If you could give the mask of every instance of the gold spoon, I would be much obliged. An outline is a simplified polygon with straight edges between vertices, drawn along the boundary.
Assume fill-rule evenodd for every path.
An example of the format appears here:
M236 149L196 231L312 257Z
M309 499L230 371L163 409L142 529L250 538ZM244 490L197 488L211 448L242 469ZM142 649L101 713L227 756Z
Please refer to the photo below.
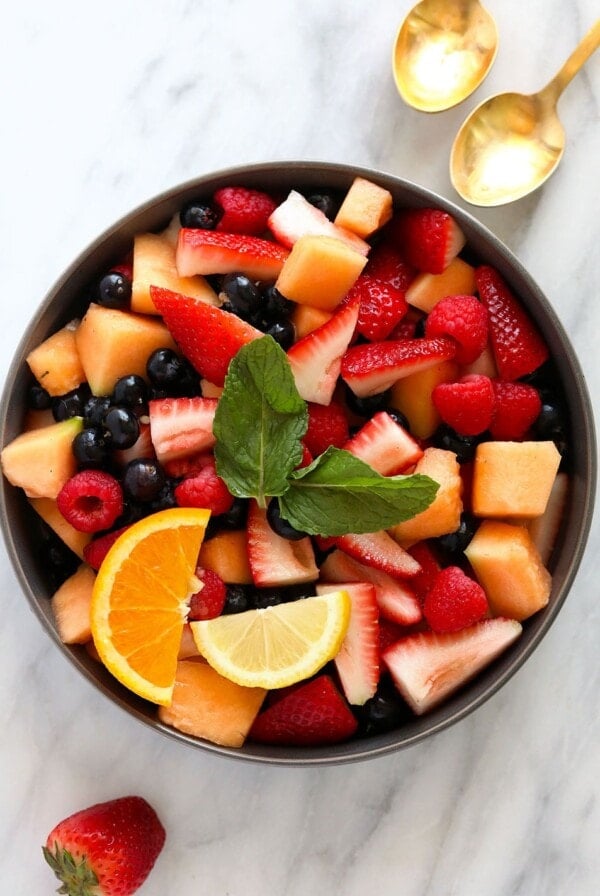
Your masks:
M553 173L563 154L565 143L565 134L556 111L556 104L564 89L590 56L600 45L600 20L598 20L571 55L555 77L539 92L530 95L507 93L495 96L480 104L466 119L455 138L451 152L450 173L452 184L463 199L477 206L497 206L522 198L537 188Z
M422 0L409 13L400 27L395 42L393 56L393 72L397 89L406 103L419 111L434 112L445 110L461 102L475 90L486 76L496 56L498 38L495 22L478 0Z

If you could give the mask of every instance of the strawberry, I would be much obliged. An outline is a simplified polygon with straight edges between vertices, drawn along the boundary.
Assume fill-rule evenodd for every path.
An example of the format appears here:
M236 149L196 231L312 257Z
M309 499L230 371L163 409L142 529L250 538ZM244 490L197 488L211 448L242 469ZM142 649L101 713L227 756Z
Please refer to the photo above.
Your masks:
M472 678L516 640L522 632L522 625L515 620L500 617L481 621L458 632L439 634L430 631L407 636L385 651L382 658L390 672L398 690L417 715L421 715L438 704Z
M296 541L291 541L275 533L269 524L265 510L259 507L256 501L252 500L249 506L247 525L247 546L248 560L254 584L263 587L290 585L315 581L318 577L319 571L315 562L313 547L310 538L306 537Z
M442 273L465 245L466 239L462 231L450 214L439 209L424 208L405 210L397 214L388 227L390 237L404 255L409 264L421 271L436 274Z
M348 294L350 298L358 296L360 300L360 306L357 324L357 331L368 340L373 341L385 340L407 312L408 308L403 292L393 287L387 282L362 274L351 288Z
M343 356L353 336L359 311L360 299L356 297L351 300L342 302L332 317L328 321L299 340L288 350L287 355L299 393L305 401L328 405L331 401L340 371Z
M456 350L456 342L445 337L438 337L434 339L413 339L362 344L351 347L342 358L341 373L343 379L357 396L364 397L383 392L401 378L436 365L442 361L452 359Z
M222 214L216 226L217 231L249 235L259 235L266 229L268 219L277 205L267 193L260 191L237 186L223 187L216 191L213 197L214 204L221 209Z
M196 576L202 582L203 588L191 596L189 603L188 622L217 618L223 611L226 599L226 585L219 575L213 570L196 567Z
M374 585L367 583L345 583L332 585L317 585L317 593L322 594L337 590L341 587L349 594L351 601L351 612L349 625L341 647L334 660L346 699L352 705L362 705L375 694L379 680L380 667L379 662L379 614Z
M458 382L446 383L441 383L434 387L432 394L433 404L444 422L461 435L466 436L476 436L489 428L492 421L494 410L494 392L491 381L486 375L472 374L461 378Z
M424 324L425 318L424 314L414 308L409 307L409 311L396 326L390 334L388 338L393 341L405 340L410 339L417 338L417 326L423 326L421 333L424 333Z
M457 631L478 622L488 614L489 608L485 592L478 582L469 577L458 566L449 566L439 571L425 598L423 609L424 616L432 630L439 633Z
M211 448L215 443L213 432L213 423L217 405L217 399L197 397L189 398L172 398L156 399L149 402L150 428L152 443L158 459L162 463L186 457Z
M385 651L403 637L405 636L406 632L405 628L401 625L381 617L379 621L378 632L378 642L380 663Z
M252 236L197 229L182 228L179 233L176 254L176 264L179 277L185 277L197 275L224 274L242 271L252 280L263 280L267 281L276 279L289 253L287 249L271 241Z
M406 552L386 531L382 531L358 535L350 534L335 537L334 542L338 548L364 565L380 570L393 577L410 578L418 574L420 570L420 564Z
M428 541L420 541L408 548L408 553L418 562L421 567L420 571L416 576L411 579L411 586L420 600L424 600L427 593L432 586L440 569L440 564Z
M523 439L529 429L539 415L542 405L539 393L533 386L523 383L504 382L495 380L492 384L495 398L494 414L490 428L491 435L494 439L506 441L517 441Z
M487 344L488 338L488 316L486 308L472 295L453 295L442 299L438 302L427 317L425 325L425 335L430 338L438 336L449 336L458 343L455 358L456 362L463 365L471 364L480 356Z
M176 458L163 462L162 466L167 476L176 479L182 479L197 474L208 464L214 461L214 456L212 450L200 451L181 457Z
M95 570L99 570L100 566L109 550L123 532L125 532L128 526L125 526L118 529L102 535L89 542L83 549L83 557L86 563Z
M423 451L420 446L405 429L396 423L390 415L384 411L380 411L367 421L355 435L344 444L343 448L369 465L382 475L394 475L414 464L422 457Z
M163 317L166 325L183 352L201 376L218 386L222 386L231 360L242 346L252 340L265 335L234 314L166 289L152 286L150 291L153 302Z
M481 301L488 311L491 342L500 378L507 381L512 381L535 371L549 356L549 351L541 335L500 274L490 266L477 267L475 274L477 287Z
M372 249L364 273L369 276L389 283L393 288L404 292L413 280L416 274L416 270L406 262L401 252L390 241L383 241Z
M223 479L217 475L214 460L208 462L201 470L194 474L185 478L175 487L174 494L177 505L181 507L192 507L209 509L213 515L219 515L227 512L233 505L234 497L229 491Z
M59 891L70 896L131 896L147 878L165 842L165 831L153 808L142 797L128 796L95 805L75 813L62 821L51 831L43 848L44 857L63 885Z
M341 742L352 736L357 728L357 722L344 699L328 675L320 675L309 681L286 688L284 694L257 716L249 733L250 739L262 743L296 746L315 746Z
M345 409L338 403L333 401L328 405L322 405L311 402L307 404L308 416L308 427L303 440L304 446L313 457L320 455L331 445L340 448L344 446L349 437L348 421Z
M370 245L358 236L350 231L336 225L319 209L313 205L299 192L292 190L284 202L279 205L270 216L268 223L269 228L279 243L289 248L303 235L323 235L340 239L356 251L365 256L369 253Z

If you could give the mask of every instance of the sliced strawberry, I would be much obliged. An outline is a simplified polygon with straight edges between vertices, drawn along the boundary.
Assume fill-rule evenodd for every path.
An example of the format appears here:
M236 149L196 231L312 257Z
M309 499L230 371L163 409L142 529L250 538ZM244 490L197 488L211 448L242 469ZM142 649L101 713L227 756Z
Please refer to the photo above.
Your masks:
M427 541L420 541L408 548L408 553L421 565L421 570L415 577L411 579L411 586L415 591L417 596L420 600L424 600L427 593L432 586L440 569L440 564L435 553Z
M408 312L397 325L391 333L388 338L393 341L412 339L416 338L417 328L425 318L423 313L414 308L409 308Z
M413 339L356 345L347 350L342 360L341 373L343 379L357 396L365 397L383 392L401 378L434 366L442 361L452 359L456 350L456 342L445 337L439 337L434 339Z
M320 455L331 445L340 448L344 446L348 439L349 434L348 419L345 409L338 403L333 400L330 404L324 405L308 402L307 408L308 412L308 427L303 440L304 446L313 457Z
M371 246L355 234L344 228L338 226L328 219L324 212L313 205L299 192L292 190L284 202L279 205L270 216L268 223L269 228L279 243L289 248L303 235L321 235L333 237L341 240L364 256L368 255Z
M331 319L299 340L288 350L287 355L299 393L304 400L327 406L331 401L339 375L343 356L353 336L359 312L360 301L357 297L352 300L341 304Z
M331 585L317 585L317 594L323 594L343 588L349 594L351 601L351 614L348 628L341 647L334 660L346 699L352 705L362 705L376 693L380 673L379 656L379 612L373 584L365 583L346 583Z
M306 537L295 541L288 540L275 533L267 521L266 510L259 507L255 501L250 501L247 525L247 543L248 559L253 579L255 585L263 587L289 585L314 581L318 578L318 571L310 538Z
M213 197L215 205L221 209L222 213L216 227L217 231L249 235L259 235L265 231L269 217L276 207L274 200L266 193L260 191L237 186L223 187L216 191Z
M495 399L494 408L494 414L490 428L491 435L495 439L502 441L517 441L523 439L527 432L539 415L542 407L541 399L537 390L529 384L497 381L492 381Z
M408 307L403 292L397 289L386 282L367 275L361 274L348 293L349 299L357 295L360 299L360 306L356 331L370 341L380 341L386 339L408 311Z
M316 746L340 742L346 740L356 732L358 724L344 699L328 675L320 675L313 679L285 689L285 693L277 698L271 705L257 716L249 733L249 738L255 742L293 746Z
M494 410L494 392L491 381L486 375L471 374L462 378L458 382L442 383L435 386L432 392L432 401L443 421L461 435L468 436L476 436L489 428L493 418Z
M197 229L182 228L179 233L176 255L176 264L179 277L185 277L197 275L224 274L242 271L252 280L268 281L276 279L289 253L287 249L271 241L252 236Z
M364 565L380 570L393 577L410 578L420 572L420 565L410 554L397 544L394 540L385 530L377 532L357 535L349 534L335 537L335 543L338 548Z
M549 357L549 351L541 335L520 303L515 297L499 273L489 265L477 268L475 274L477 287L481 301L488 311L491 340L498 371L503 380L511 381L533 372Z
M367 275L389 283L393 288L404 292L416 276L416 269L408 264L396 246L387 240L380 243L370 251L368 263L363 273Z
M420 446L405 429L396 423L388 413L382 411L377 413L348 441L342 447L369 465L382 475L394 475L414 464L422 457L423 451Z
M384 652L383 659L399 691L417 715L421 715L438 704L472 678L499 655L518 638L522 630L520 623L511 619L499 617L494 619L484 620L458 632L439 634L428 632L411 635L403 639Z
M405 210L398 213L388 226L388 232L392 240L404 255L409 264L421 271L436 274L442 273L467 242L464 234L452 216L446 212L438 209L423 208Z
M422 612L420 604L411 589L402 582L377 569L361 564L340 550L334 550L324 561L321 566L321 579L326 582L342 583L350 581L371 583L375 586L376 600L382 617L403 625L411 625L422 620Z
M163 288L151 286L150 291L153 302L163 317L166 325L184 354L201 375L218 386L222 386L231 360L243 345L265 335L234 314Z
M386 650L402 638L406 636L406 631L405 627L382 617L379 620L378 632L379 638L379 653L380 663L382 657Z
M213 423L218 400L199 397L193 398L169 398L152 400L149 404L150 427L152 442L157 456L161 463L188 456L210 448L216 443L213 433Z
M485 592L479 583L465 574L463 570L455 566L449 566L439 571L425 598L423 610L424 615L431 629L437 633L458 631L479 622L488 615L489 608Z

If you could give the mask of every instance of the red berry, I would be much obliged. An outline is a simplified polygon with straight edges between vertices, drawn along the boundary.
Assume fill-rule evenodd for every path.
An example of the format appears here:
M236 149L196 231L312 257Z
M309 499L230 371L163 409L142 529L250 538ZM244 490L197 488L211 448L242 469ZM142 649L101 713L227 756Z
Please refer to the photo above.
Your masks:
M388 283L394 288L404 292L416 276L416 269L406 262L402 254L395 246L388 242L382 242L371 250L365 272L369 276Z
M489 607L484 590L479 584L464 573L459 567L449 566L439 572L431 588L425 598L423 613L431 629L436 633L453 632L472 625L481 620L487 615Z
M455 295L441 299L430 312L425 325L425 333L426 337L447 336L453 338L458 344L455 359L459 364L469 364L473 362L480 356L487 344L488 338L488 316L486 308L472 295Z
M405 299L404 292L395 288L388 283L370 276L361 275L349 292L348 297L359 296L360 304L357 325L357 331L371 341L380 341L386 339L408 310L408 306Z
M175 499L178 506L185 507L207 508L215 515L226 513L232 506L234 498L227 488L226 484L217 474L214 461L210 461L197 473L184 479L174 490Z
M213 571L199 567L196 570L196 575L203 583L202 589L191 596L189 606L188 621L194 621L212 619L222 614L226 599L226 586L220 576Z
M213 462L213 456L212 452L200 451L187 456L175 458L163 462L162 466L167 476L177 479L194 475L200 472L204 467Z
M111 475L100 470L90 469L77 473L66 482L57 497L57 505L64 518L78 531L92 533L110 528L123 511L123 494L119 482Z
M259 235L266 229L268 219L277 206L270 196L263 192L242 187L233 186L220 189L214 195L214 201L222 210L222 215L215 229L219 231L249 235Z
M406 631L405 627L397 623L391 621L380 615L378 627L379 653L380 658L386 650L398 641L405 635Z
M489 428L492 421L494 408L494 392L491 381L487 376L474 374L466 376L457 382L439 384L433 389L432 398L434 404L443 421L461 435L470 436L480 434Z
M84 560L95 570L99 569L105 557L109 550L121 534L126 531L129 527L125 526L101 536L93 540L86 545L83 550Z
M419 270L435 274L441 274L466 243L465 236L450 214L442 210L434 208L422 208L418 209L408 209L398 212L388 226L388 232L391 238L395 242L410 264Z
M345 444L349 437L349 430L347 416L342 406L334 402L328 405L324 405L308 402L308 428L303 440L305 447L312 457L316 457L324 452L331 445L340 448Z
M533 386L523 383L492 381L495 397L495 404L494 415L490 428L491 435L497 440L516 441L522 439L539 415L542 407L542 403L538 392Z
M440 564L435 554L427 541L421 541L408 548L408 553L420 564L421 568L420 572L411 579L411 585L416 595L420 600L424 600L425 596L432 586L440 570Z

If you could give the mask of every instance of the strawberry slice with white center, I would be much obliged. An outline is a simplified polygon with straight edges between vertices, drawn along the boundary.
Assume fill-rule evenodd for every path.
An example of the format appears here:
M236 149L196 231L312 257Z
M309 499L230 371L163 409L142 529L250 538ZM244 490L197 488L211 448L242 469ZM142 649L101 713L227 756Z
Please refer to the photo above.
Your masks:
M284 202L273 211L268 220L269 228L279 243L290 248L303 235L321 235L333 237L341 240L366 257L371 247L368 243L350 231L335 224L319 209L311 204L303 195L293 189Z
M402 252L409 264L421 271L436 274L441 274L466 244L466 237L451 215L440 209L425 208L400 211L388 226L388 234Z
M198 275L224 274L242 271L252 280L268 281L276 279L289 253L287 249L277 243L254 236L198 229L182 228L179 233L176 254L176 265L179 276L184 277Z
M406 551L385 531L381 530L373 533L359 534L348 534L335 537L334 542L337 547L361 563L382 571L393 577L408 578L418 575L421 570L420 564Z
M247 544L248 560L254 584L261 587L283 586L314 581L318 578L319 571L316 565L312 544L309 536L293 542L276 534L268 523L265 509L259 507L256 501L252 500L249 507L247 525Z
M150 293L155 306L162 315L167 327L184 354L201 376L217 386L222 386L231 360L242 346L264 334L234 314L167 289L151 286Z
M379 614L374 585L366 583L346 583L333 585L319 584L316 589L316 594L324 594L337 590L341 587L349 594L351 601L351 611L349 625L341 647L334 660L346 699L353 705L362 705L376 693L380 675L379 648Z
M367 397L385 391L401 378L433 367L443 361L452 359L456 351L456 342L446 337L439 337L428 339L424 338L382 342L356 345L347 350L342 360L341 373L343 379L358 397Z
M160 462L166 463L213 447L216 441L213 432L213 423L217 405L217 399L198 397L189 398L188 397L157 399L149 402L150 433L155 452Z
M421 715L442 701L468 681L495 659L520 636L523 627L517 621L501 617L487 619L457 632L438 634L428 631L403 638L383 653L383 660L390 672L397 688L416 714Z
M342 362L342 358L354 334L361 300L357 297L352 300L342 302L331 319L299 340L288 350L287 355L298 391L304 400L327 406L331 401L337 382Z
M423 450L416 440L385 411L377 413L350 439L342 447L369 465L380 474L385 476L397 474L408 467L416 464L423 454Z

